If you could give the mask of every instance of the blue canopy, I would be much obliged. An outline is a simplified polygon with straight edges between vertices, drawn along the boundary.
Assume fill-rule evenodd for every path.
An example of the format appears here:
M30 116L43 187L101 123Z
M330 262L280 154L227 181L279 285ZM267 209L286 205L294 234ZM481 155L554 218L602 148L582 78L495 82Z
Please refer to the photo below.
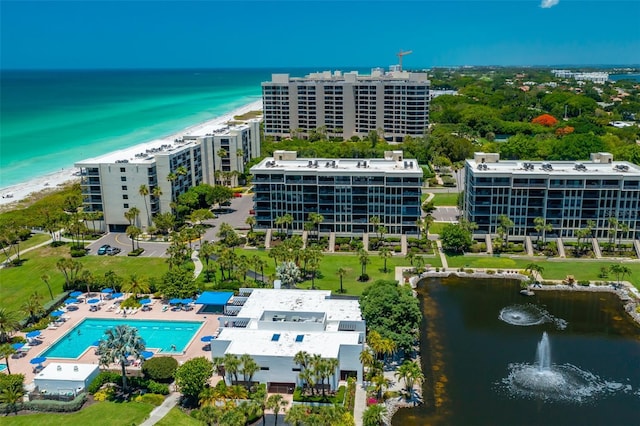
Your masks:
M90 299L86 302L90 304L95 304L100 302L100 299L93 298L95 299Z
M209 343L210 342L216 338L213 336L204 336L201 338L201 342Z
M170 304L173 305L182 304L183 302L183 300L178 298L174 298L169 301Z
M78 302L79 301L75 298L68 298L63 302L66 304L74 304Z
M145 360L150 358L153 357L154 353L150 351L143 351L142 350L141 355Z
M138 302L143 305L146 305L151 303L151 300L147 298L143 299Z
M63 311L57 310L55 311L53 311L50 315L50 316L55 317L59 317L63 315L64 313Z
M30 362L31 364L38 365L43 363L48 359L45 357L37 357L30 360Z
M182 299L182 303L185 304L189 304L193 302L193 299L189 298L184 298L186 299Z
M101 342L100 340L96 340L98 341L94 341L91 346L99 346Z
M71 293L70 292L69 296L74 298L82 295L84 293L80 291L75 291Z
M106 288L101 291L103 293L112 293L115 291L111 288Z
M40 330L36 330L28 333L26 335L27 338L33 338L39 336L41 334Z
M112 298L116 299L119 298L123 297L123 293L117 292L112 294Z
M231 299L234 294L233 292L224 292L204 291L198 298L195 302L195 304L214 305L226 305L229 300Z
M13 345L12 343L12 348L16 350L18 350L22 348L24 345L25 347L25 343L14 343Z

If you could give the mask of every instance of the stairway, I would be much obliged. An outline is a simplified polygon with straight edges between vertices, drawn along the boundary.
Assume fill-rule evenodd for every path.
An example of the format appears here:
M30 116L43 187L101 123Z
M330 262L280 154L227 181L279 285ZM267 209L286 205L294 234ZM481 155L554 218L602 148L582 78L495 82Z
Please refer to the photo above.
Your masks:
M600 247L597 239L596 238L592 238L592 242L593 250L595 257L598 259L602 258L602 255Z
M558 254L560 258L566 258L565 250L562 238L557 238L557 246Z
M525 239L524 244L525 242L525 248L528 256L532 256L534 255L532 242L530 236L526 236Z
M491 238L492 237L488 234L485 235L486 249L488 254L491 255L493 254L492 242Z

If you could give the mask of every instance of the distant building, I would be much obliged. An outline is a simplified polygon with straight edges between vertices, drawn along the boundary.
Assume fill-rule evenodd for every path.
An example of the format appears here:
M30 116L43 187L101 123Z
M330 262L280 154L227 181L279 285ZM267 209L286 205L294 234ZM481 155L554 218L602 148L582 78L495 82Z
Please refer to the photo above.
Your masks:
M234 296L233 305L225 308L227 315L219 318L220 328L217 337L211 341L211 355L213 359L223 357L228 354L239 356L249 354L261 368L253 377L253 381L266 384L269 392L292 393L295 387L301 385L299 378L301 367L292 360L298 352L304 351L312 356L316 354L325 359L338 359L338 367L329 380L329 389L336 389L338 381L354 376L360 384L363 379L363 368L358 357L364 348L366 328L357 299L333 299L329 290L252 289L240 289L238 296ZM226 373L226 383L231 385L232 377Z
M429 123L430 84L426 73L415 73L396 71L386 73L380 69L373 69L371 75L360 75L356 72L341 73L337 70L334 74L329 71L310 74L303 78L293 78L286 74L273 74L272 81L262 83L264 114L264 135L278 138L296 136L307 137L312 133L317 131L326 132L328 136L334 136L348 139L353 136L363 137L375 130L388 141L401 142L407 135L422 136Z
M609 78L609 74L605 72L576 72L568 70L552 70L552 73L558 78L572 78L578 82L585 81L590 81L596 84L603 84L607 82Z
M233 184L237 182L237 173L244 173L244 165L250 160L260 155L260 120L252 119L243 124L199 129L199 135L186 135L180 140L158 140L138 145L94 158L78 162L74 165L80 168L82 193L85 210L103 212L103 228L110 231L125 231L129 223L123 214L134 206L140 210L137 225L143 229L151 225L148 218L157 213L171 211L170 204L191 187L203 183L213 184L228 183ZM149 195L144 197L138 192L142 184L149 189ZM153 196L155 188L159 188L161 194Z
M477 233L497 234L498 216L506 215L515 223L509 235L522 236L535 234L534 219L539 216L554 227L552 233L562 237L576 238L576 230L586 227L591 220L595 225L594 236L598 238L608 237L609 218L616 218L620 224L628 227L629 231L623 234L624 239L640 238L640 167L631 163L614 160L610 153L593 153L589 162L557 161L548 162L500 160L499 154L477 152L465 165L466 177L463 210L464 218L478 225Z
M254 188L254 207L258 228L275 228L276 218L290 213L294 220L289 229L302 232L311 212L323 215L324 220L319 226L320 232L335 232L342 235L350 235L376 231L377 226L369 220L376 215L380 220L380 225L386 227L389 234L414 234L418 232L416 222L421 216L420 204L423 172L415 159L404 159L402 151L386 151L384 159L349 159L297 158L297 153L292 151L275 151L273 157L268 157L252 168Z

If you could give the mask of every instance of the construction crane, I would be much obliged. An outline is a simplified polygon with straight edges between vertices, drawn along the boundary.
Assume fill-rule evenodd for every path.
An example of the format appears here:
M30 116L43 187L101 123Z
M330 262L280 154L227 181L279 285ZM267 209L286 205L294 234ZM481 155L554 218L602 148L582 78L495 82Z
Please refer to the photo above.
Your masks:
M406 51L404 51L400 50L396 55L399 59L399 70L402 71L402 60L403 56L408 55L412 53L412 50Z

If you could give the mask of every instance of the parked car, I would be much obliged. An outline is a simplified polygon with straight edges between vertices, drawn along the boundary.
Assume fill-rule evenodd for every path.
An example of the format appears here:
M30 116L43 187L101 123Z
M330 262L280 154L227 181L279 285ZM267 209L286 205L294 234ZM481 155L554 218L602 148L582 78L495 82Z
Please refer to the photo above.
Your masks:
M116 255L121 252L121 249L117 247L109 247L111 248L107 249L107 255L111 256Z
M98 255L102 255L106 254L108 249L112 247L111 246L107 244L105 244L100 247L97 252Z

